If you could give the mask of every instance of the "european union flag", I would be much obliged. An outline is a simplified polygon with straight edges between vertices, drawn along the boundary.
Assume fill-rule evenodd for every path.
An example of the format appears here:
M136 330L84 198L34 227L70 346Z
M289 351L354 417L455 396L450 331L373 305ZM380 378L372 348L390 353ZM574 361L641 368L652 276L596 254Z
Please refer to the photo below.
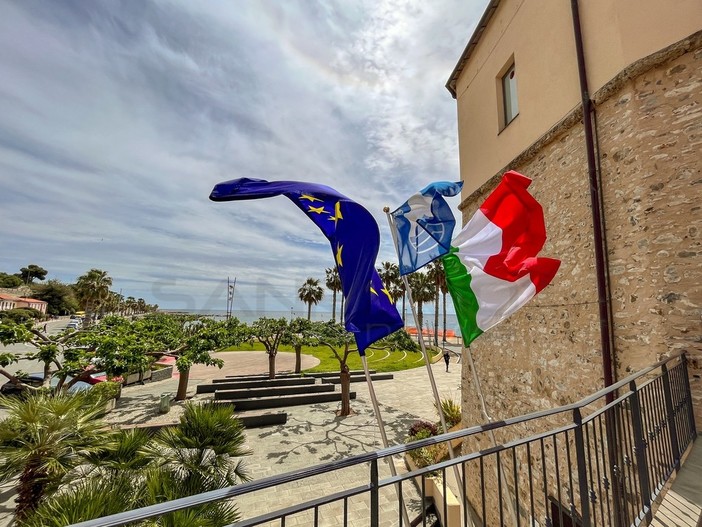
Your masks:
M209 196L212 201L226 201L256 199L284 195L296 204L320 229L330 242L346 301L345 316L345 328L354 334L359 352L362 356L369 345L403 327L403 323L388 291L384 286L374 267L379 247L380 236L378 226L372 215L363 207L330 187L312 183L292 181L278 181L272 182L258 179L242 178L217 184Z
M435 182L430 184L422 190L408 199L403 205L391 213L397 234L397 249L399 262L400 274L405 275L413 272L439 257L448 253L451 247L451 240L455 224L455 218L444 196L456 196L462 188L462 182Z

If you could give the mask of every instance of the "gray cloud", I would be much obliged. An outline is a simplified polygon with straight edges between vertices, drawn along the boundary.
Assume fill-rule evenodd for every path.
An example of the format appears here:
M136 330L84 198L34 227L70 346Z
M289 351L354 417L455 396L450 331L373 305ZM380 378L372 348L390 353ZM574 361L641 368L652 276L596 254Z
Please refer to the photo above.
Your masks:
M454 102L443 86L486 4L445 0L430 3L405 0L317 3L303 2L77 1L25 0L0 4L0 240L0 271L14 272L31 262L44 266L52 277L69 282L92 267L107 270L123 293L174 308L201 308L224 301L222 282L237 275L242 305L278 309L301 308L295 291L309 275L322 279L334 260L324 236L283 197L242 203L213 203L206 199L215 183L240 176L311 181L329 185L368 207L380 224L382 239L380 259L396 261L382 207L394 207L432 180L459 178ZM321 309L329 309L329 294Z

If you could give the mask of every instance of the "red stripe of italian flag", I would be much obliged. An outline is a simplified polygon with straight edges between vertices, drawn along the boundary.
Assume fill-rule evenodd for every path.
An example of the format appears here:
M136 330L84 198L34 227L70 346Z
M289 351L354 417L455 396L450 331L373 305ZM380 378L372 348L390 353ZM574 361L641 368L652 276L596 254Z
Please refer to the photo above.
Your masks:
M546 241L546 234L542 206L526 191L532 180L512 171L506 173L500 183L453 241L451 252L443 258L448 288L452 298L465 345L515 312L545 287L553 279L560 265L560 260L536 257Z

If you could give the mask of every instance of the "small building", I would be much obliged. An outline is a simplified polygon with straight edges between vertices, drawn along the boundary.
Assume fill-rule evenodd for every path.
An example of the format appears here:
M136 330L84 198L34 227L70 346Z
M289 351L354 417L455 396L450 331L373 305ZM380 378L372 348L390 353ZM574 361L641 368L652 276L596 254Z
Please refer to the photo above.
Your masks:
M5 311L15 309L17 305L18 298L13 296L4 294L0 294L0 311Z
M48 305L46 301L30 298L25 297L21 297L17 299L17 308L29 308L34 309L41 312L41 313L46 314Z

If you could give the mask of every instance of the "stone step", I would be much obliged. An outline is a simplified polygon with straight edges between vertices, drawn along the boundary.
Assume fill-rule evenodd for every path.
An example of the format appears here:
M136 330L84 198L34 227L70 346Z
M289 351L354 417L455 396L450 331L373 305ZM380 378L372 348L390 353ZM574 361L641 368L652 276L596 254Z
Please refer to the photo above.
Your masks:
M211 382L216 383L227 383L244 381L265 380L269 380L268 374L254 374L252 375L229 375L222 378L213 379ZM323 372L301 373L291 373L277 373L275 378L278 379L303 378L321 378L330 376L335 374L337 372ZM363 370L352 370L350 375L364 375ZM369 373L375 374L377 370L369 370Z
M214 392L215 400L247 399L274 396L297 395L297 394L314 393L333 392L335 388L333 384L315 384L313 385L287 386L246 389L222 390L218 390Z
M331 392L329 393L309 394L288 396L272 397L267 397L252 399L242 399L217 401L218 404L233 404L236 411L245 411L259 409L275 408L291 406L305 405L341 401L343 395L339 392ZM349 395L352 400L356 398L356 392L351 391Z
M388 373L382 374L378 374L370 375L371 381L380 380L390 380L394 378L392 374ZM321 381L323 383L340 384L341 381L338 374L334 377L330 377L322 378ZM365 376L352 375L350 378L350 383L366 382Z
M285 424L287 421L287 412L276 412L274 413L255 414L247 415L236 415L234 416L241 420L246 429L262 427Z
M259 388L281 386L308 385L314 385L317 379L311 378L292 378L290 379L272 379L234 382L226 383L201 384L196 386L196 393L213 393L219 390L253 388Z

